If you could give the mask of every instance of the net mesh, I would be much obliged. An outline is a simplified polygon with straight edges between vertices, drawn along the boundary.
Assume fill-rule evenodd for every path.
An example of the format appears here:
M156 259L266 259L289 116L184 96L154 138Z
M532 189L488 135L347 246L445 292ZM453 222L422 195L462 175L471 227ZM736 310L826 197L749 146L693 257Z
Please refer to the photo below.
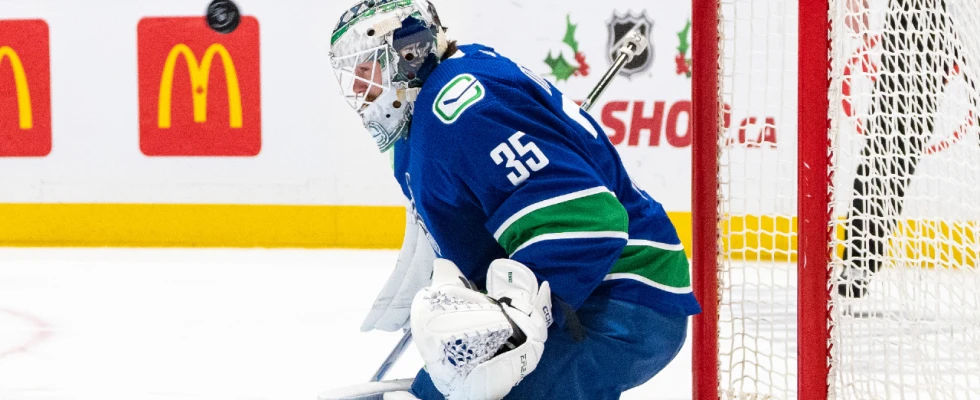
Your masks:
M831 183L831 275L831 399L980 398L980 202L980 93L975 85L980 76L980 9L974 0L832 0L827 15L804 16L831 20L830 125ZM719 72L724 125L719 127L719 202L721 251L719 255L719 389L722 399L791 399L797 396L797 350L797 305L796 250L797 176L797 1L769 0L722 0L720 5L721 57Z
M831 128L833 182L831 188L835 254L831 261L832 274L832 388L836 398L866 399L905 398L955 399L980 397L980 273L977 269L980 210L980 147L978 123L977 60L980 48L980 10L974 0L838 0L831 2L832 40Z
M720 79L725 123L719 136L719 214L721 221L722 252L719 257L718 279L720 288L719 316L720 394L723 399L796 398L796 287L795 252L796 172L796 92L797 2L778 0L726 0L721 2L722 33Z

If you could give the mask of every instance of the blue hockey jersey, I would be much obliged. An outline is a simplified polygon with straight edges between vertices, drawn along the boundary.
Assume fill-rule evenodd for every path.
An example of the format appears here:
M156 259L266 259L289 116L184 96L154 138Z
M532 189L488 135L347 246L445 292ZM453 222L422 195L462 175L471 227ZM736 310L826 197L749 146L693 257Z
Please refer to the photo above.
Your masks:
M485 288L485 276L491 260L508 257L527 265L541 281L548 281L555 296L577 310L589 296L608 296L673 314L690 315L701 311L692 293L688 260L675 230L663 207L633 183L601 126L549 82L483 45L461 45L457 54L441 63L428 78L416 101L410 134L395 144L394 173L438 256L455 262L468 279Z

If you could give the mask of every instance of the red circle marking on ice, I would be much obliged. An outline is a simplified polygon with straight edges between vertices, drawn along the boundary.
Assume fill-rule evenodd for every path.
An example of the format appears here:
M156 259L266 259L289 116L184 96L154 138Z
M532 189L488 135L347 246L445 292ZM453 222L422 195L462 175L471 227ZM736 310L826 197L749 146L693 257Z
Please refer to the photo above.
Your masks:
M8 309L0 309L0 314L8 315L33 327L33 331L28 339L20 344L16 344L11 347L0 347L0 359L19 353L27 352L33 347L42 342L50 336L50 330L48 325L42 320L34 316L24 313Z

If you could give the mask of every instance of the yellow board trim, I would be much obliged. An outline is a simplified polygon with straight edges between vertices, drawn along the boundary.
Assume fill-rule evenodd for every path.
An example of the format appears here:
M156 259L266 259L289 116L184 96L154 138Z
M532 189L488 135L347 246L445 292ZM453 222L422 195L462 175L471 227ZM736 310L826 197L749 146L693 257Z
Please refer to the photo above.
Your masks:
M0 246L9 247L214 247L399 249L405 228L405 209L401 207L352 206L231 205L194 204L0 204ZM909 220L899 225L892 237L892 250L904 248L906 260L934 264L936 260L951 265L976 267L980 258L980 237L976 234L978 222L950 222L934 220ZM723 236L721 243L723 254L730 259L756 261L796 261L796 218L770 216L741 215L724 218L718 224ZM667 214L673 222L687 254L691 255L692 222L690 212L672 212ZM837 237L843 239L843 229L837 229Z
M397 249L401 247L405 226L405 209L401 207L357 206L225 205L203 204L77 204L55 203L33 204L0 204L0 246L9 247L201 247L332 248ZM691 228L690 212L669 213L689 253Z
M400 207L239 205L164 204L0 204L0 246L17 247L254 247L281 248L348 248L381 249L400 248L405 228L405 209Z
M932 267L940 264L961 267L980 267L980 238L977 234L980 223L976 221L948 221L929 219L907 219L898 224L889 241L889 253L893 258L898 253L905 253L902 257L905 264ZM725 257L735 260L758 261L797 261L797 217L762 215L737 215L724 218L719 223L722 234L722 250ZM834 233L839 241L844 241L845 224L839 223ZM839 243L836 250L838 258L843 256L844 245Z
M720 227L722 238L722 254L727 258L738 260L755 261L795 261L797 250L797 221L795 217L760 215L739 215L723 218L720 222Z

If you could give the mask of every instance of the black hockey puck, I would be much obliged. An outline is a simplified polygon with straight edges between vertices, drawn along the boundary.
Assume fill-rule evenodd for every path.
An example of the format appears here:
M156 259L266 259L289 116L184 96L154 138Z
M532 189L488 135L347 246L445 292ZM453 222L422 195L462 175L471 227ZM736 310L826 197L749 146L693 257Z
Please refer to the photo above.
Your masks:
M213 0L206 9L206 19L210 28L219 33L224 34L228 34L234 31L240 23L241 17L237 6L232 0Z

